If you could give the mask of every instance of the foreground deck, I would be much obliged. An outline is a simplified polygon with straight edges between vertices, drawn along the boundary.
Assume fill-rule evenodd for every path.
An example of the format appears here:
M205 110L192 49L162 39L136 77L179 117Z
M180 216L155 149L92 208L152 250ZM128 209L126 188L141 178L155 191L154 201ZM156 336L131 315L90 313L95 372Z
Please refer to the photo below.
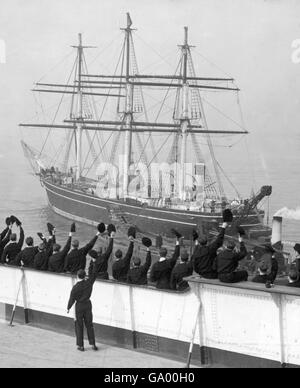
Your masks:
M300 289L291 288L278 285L268 290L263 284L247 282L235 284L222 284L217 280L212 281L193 276L188 279L192 290L183 293L162 291L150 287L132 286L112 281L96 281L92 297L96 337L99 343L147 352L159 357L167 357L184 365L189 352L189 345L193 335L194 343L192 362L198 365L211 366L217 364L239 367L300 367L300 337L299 333L300 311ZM66 311L69 293L76 280L67 274L54 274L27 269L22 271L18 268L0 266L0 317L9 321L13 305L17 302L15 322L20 324L26 322L33 326L74 337L74 310L68 315ZM71 338L69 350L73 352L75 340Z
M101 344L99 344L99 352L94 352L87 347L85 353L79 353L74 345L74 339L70 336L36 328L28 325L23 325L17 324L13 327L9 327L6 322L0 320L0 368L88 368L181 368L184 366L182 362L173 361L157 356Z

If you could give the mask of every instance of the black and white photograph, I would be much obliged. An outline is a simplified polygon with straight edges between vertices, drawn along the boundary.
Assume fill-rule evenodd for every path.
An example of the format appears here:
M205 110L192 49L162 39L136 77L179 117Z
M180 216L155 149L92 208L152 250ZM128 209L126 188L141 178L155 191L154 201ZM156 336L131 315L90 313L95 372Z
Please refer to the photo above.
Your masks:
M263 368L300 368L300 362L300 46L300 1L294 0L0 0L0 368L98 368L98 383L123 385L201 383L201 369Z

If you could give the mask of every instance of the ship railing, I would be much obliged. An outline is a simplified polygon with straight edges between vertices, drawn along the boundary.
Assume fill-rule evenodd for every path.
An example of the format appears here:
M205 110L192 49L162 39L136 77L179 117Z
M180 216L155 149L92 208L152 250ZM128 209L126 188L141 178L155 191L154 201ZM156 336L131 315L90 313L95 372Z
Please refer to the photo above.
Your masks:
M230 363L236 360L239 365L268 364L275 366L300 365L299 330L300 302L300 289L278 286L270 289L261 284L247 282L235 284L223 284L215 280L206 280L194 275L187 279L193 290L181 293L157 290L149 287L129 285L112 281L99 280L95 282L92 299L97 340L128 346L148 350L147 345L152 344L155 352L161 351L166 355L187 358L188 346L193 336L194 347L193 362L212 363L222 358L223 362ZM0 308L0 313L4 318L9 316L19 289L22 289L17 302L16 320L20 321L24 310L32 325L49 328L53 326L56 331L73 332L72 317L67 314L66 307L70 291L75 281L73 276L66 274L55 274L28 269L24 270L25 277L19 268L0 266Z

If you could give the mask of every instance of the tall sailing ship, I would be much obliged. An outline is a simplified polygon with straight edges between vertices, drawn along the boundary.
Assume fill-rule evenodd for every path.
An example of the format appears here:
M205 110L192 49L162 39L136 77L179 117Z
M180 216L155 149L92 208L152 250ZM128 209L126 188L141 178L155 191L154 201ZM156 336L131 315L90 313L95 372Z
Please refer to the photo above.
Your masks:
M22 141L24 152L47 193L49 204L55 212L68 218L90 224L101 222L135 226L139 232L155 235L168 236L174 228L187 237L191 236L194 229L214 233L222 219L222 213L225 208L231 208L234 215L233 227L228 232L234 234L237 223L245 228L248 238L268 240L271 231L263 222L265 212L258 207L264 198L271 195L271 186L264 186L257 194L245 199L238 195L230 199L224 190L223 175L228 179L216 157L212 137L219 135L244 135L248 133L243 127L236 131L210 129L204 108L202 93L206 91L239 93L232 78L196 77L191 48L188 41L188 28L184 27L184 41L180 48L180 59L174 75L139 74L133 39L132 19L127 13L127 26L123 29L124 41L115 74L89 74L84 50L92 47L83 46L81 33L76 48L76 59L68 82L64 84L37 83L34 92L61 94L60 107L62 99L70 97L71 111L61 121L57 121L57 111L51 123L38 123L20 124L20 126L48 130L42 150L38 150ZM155 118L150 118L144 93L146 89L159 91L164 94ZM50 133L66 133L61 146L53 158L46 153ZM167 120L160 120L160 114L173 95L174 106ZM200 141L208 150L205 156ZM104 114L107 107L109 116ZM112 107L115 112L112 117Z

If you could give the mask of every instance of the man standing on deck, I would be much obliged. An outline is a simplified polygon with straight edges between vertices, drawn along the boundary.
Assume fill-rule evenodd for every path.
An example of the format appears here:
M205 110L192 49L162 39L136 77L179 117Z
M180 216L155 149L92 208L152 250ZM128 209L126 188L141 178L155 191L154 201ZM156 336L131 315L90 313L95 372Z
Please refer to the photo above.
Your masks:
M219 234L215 240L209 243L207 237L202 237L200 240L196 239L194 252L192 258L192 260L195 272L201 276L207 279L218 279L218 274L216 270L216 262L217 253L218 249L222 246L224 241L225 231L228 225L225 221L222 225L221 230Z
M19 241L17 243L17 235L13 232L10 236L10 240L11 242L4 248L2 256L1 261L4 264L8 264L13 265L15 260L17 256L20 252L22 248L24 241L24 230L23 230L21 222L18 221L17 226L19 227L20 231Z
M217 265L218 277L221 282L228 283L236 283L242 281L248 281L248 275L247 271L236 271L238 267L239 263L247 254L247 250L244 243L241 235L239 235L240 248L239 252L235 251L235 243L231 241L227 242L225 250L220 253L217 257Z
M85 270L86 266L86 256L88 252L92 250L97 241L98 237L101 233L98 231L96 235L88 244L81 248L79 248L79 241L77 240L73 240L72 245L73 248L67 256L65 261L64 270L65 272L69 272L73 274L75 274L80 270Z
M87 280L85 270L79 270L77 275L78 279L78 283L73 287L70 297L67 309L68 314L75 302L76 324L75 322L76 330L77 347L79 351L84 351L84 324L85 324L87 331L89 343L96 352L98 349L96 345L93 323L92 304L90 300L92 293L94 284L96 280L98 272L102 262L100 256L95 263L94 267L93 272ZM110 243L109 247L113 245L114 232L110 234Z
M178 259L180 255L180 246L179 239L177 238L175 250L172 258L167 260L167 255L168 251L165 247L160 248L160 257L159 261L152 266L150 280L156 284L156 288L170 290L171 288L170 283L172 271L175 266Z

